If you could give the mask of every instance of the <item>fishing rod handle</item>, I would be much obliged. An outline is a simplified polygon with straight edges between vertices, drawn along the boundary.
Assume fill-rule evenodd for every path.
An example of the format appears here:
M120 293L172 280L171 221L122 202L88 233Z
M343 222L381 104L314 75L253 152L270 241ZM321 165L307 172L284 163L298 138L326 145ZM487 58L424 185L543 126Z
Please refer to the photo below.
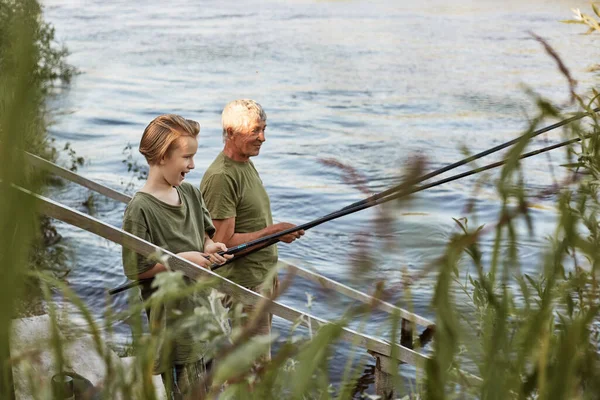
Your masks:
M219 264L213 263L210 267L211 270L214 271L231 263L237 260L237 258L249 255L250 254L259 251L263 249L279 242L279 240L278 239L274 239L270 241L261 245L260 246L248 251L248 252L238 256L226 261L225 263L221 264ZM226 251L221 253L226 254Z
M124 284L112 289L108 290L108 294L110 295L114 295L124 291L140 285L146 282L150 282L155 278L151 277L153 278L148 278L134 281ZM209 260L210 257L207 255L208 256L202 256L206 259Z

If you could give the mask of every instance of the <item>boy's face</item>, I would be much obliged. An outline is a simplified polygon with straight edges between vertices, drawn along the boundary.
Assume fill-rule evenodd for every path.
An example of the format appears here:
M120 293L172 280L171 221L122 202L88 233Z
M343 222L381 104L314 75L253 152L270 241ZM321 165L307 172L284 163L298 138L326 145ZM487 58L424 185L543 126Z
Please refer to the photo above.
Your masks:
M197 151L198 146L198 142L196 138L188 136L178 138L174 149L167 153L167 155L161 160L160 165L163 177L171 186L179 186L184 180L186 174L196 167L193 159Z

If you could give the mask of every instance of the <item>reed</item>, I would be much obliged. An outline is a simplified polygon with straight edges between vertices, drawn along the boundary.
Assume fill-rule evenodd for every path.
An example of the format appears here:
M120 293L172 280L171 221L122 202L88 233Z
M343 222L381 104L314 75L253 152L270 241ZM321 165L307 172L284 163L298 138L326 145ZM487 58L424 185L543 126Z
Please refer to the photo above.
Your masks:
M426 277L435 276L434 294L431 303L436 323L433 343L424 349L430 359L411 377L402 366L391 374L396 397L430 399L478 398L487 399L591 399L600 398L600 337L598 269L600 262L599 194L600 170L599 117L594 113L586 124L574 122L566 126L566 175L560 182L533 194L524 185L527 173L519 162L543 121L567 118L560 109L544 98L531 95L538 109L523 137L510 148L495 185L500 207L495 224L478 225L477 208L467 203L463 215L456 215L456 229L440 257L415 271L404 271L403 295L397 306L411 309L411 285ZM11 398L11 366L21 366L36 398L51 398L49 388L40 384L38 352L50 349L57 370L69 363L67 350L74 337L90 336L94 354L102 359L107 375L95 394L101 398L155 399L158 395L151 383L156 342L169 343L180 330L193 325L197 343L208 343L209 355L218 361L206 380L212 391L204 398L283 399L346 399L372 396L356 385L368 361L356 342L346 363L342 382L333 382L329 374L333 351L342 339L344 328L359 320L358 329L363 330L376 305L371 304L348 307L341 317L327 325L302 328L300 319L279 334L278 347L269 363L259 358L276 337L255 337L252 323L242 324L241 308L225 309L221 302L222 295L211 289L216 281L203 278L193 285L186 285L180 272L161 273L154 282L158 290L144 305L131 290L128 309L121 311L107 309L102 322L95 321L86 304L61 280L43 271L32 271L28 268L31 246L40 227L35 199L9 186L11 182L39 194L46 181L38 169L32 168L21 150L31 142L45 143L44 100L49 87L35 77L39 67L40 8L37 2L0 0L0 52L0 190L0 261L3 273L0 283L0 398ZM18 349L9 357L10 320L15 316L16 301L23 297L26 276L39 278L48 304L51 323L50 340L28 349ZM536 225L529 207L537 198L554 199L557 216L555 229L537 263L540 273L536 276L523 274L519 243L535 233ZM202 297L203 307L182 316L162 334L143 334L156 328L145 321L142 312L147 305L168 305L194 293ZM133 333L134 362L125 368L107 347L114 324L127 319ZM391 313L378 328L391 334L393 355L398 351L397 342L420 344L416 337L407 338L398 313ZM368 253L353 270L376 272L374 260L388 252L390 244L364 241ZM567 70L574 107L580 112L589 112L600 106L598 93L592 90L584 94L576 93ZM70 326L68 316L52 302L52 292L60 295L85 322L82 328ZM423 175L423 164L406 164L406 191ZM373 290L377 297L388 301L399 288L387 287L383 277ZM482 378L475 384L464 376L465 370ZM405 208L405 199L393 203L393 207ZM473 200L477 197L478 184L474 184ZM328 293L323 291L318 299L327 299ZM491 240L492 246L484 246L483 239ZM293 284L291 276L282 286Z

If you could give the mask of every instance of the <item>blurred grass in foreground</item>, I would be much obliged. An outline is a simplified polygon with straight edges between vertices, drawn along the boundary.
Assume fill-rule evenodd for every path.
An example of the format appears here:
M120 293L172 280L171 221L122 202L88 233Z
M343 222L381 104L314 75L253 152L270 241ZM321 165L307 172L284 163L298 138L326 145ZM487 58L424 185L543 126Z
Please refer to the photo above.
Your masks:
M496 224L478 227L475 208L456 219L457 231L448 244L442 257L408 277L401 307L410 309L410 283L432 273L437 277L432 305L436 315L436 332L429 361L413 386L405 386L406 380L396 378L397 392L412 398L436 399L467 398L496 399L595 399L600 397L598 265L600 261L599 184L600 172L600 140L596 136L568 149L569 171L565 180L539 193L530 193L523 184L526 173L517 162L529 141L523 140L507 153L511 161L504 166L496 186L502 206ZM205 293L205 307L181 318L179 325L171 327L162 337L143 335L142 304L131 294L131 308L121 313L107 309L102 327L93 319L86 305L62 282L43 272L33 273L42 281L52 323L49 342L40 342L38 350L51 349L58 371L66 365L65 350L77 335L91 335L95 352L105 361L106 375L99 396L103 398L152 399L157 397L151 384L154 340L168 341L185 325L196 326L197 341L209 341L218 364L210 376L212 388L209 398L302 399L349 398L365 362L358 348L346 365L343 382L333 386L329 373L333 346L340 341L341 328L353 320L366 318L372 310L364 306L350 308L338 321L307 333L293 325L270 363L256 362L272 338L253 337L246 327L240 326L240 308L228 311L221 306L219 294L210 291L210 281L201 281L194 287L185 287L180 273L164 273L157 280L159 289L150 301L165 304L194 291ZM15 301L22 296L31 245L39 229L36 205L31 198L7 187L10 182L40 193L44 180L40 173L28 167L21 150L35 143L45 143L44 99L48 91L47 80L38 76L41 54L39 46L40 8L36 1L0 1L0 41L0 236L0 263L3 273L0 282L0 349L2 382L0 398L10 398L8 345L10 321L15 315ZM538 196L556 198L557 224L544 255L539 259L539 276L521 275L521 261L517 245L521 237L532 234L536 226L529 213L529 204ZM110 338L111 325L127 319L136 337L134 363L126 368L112 358L105 344ZM36 398L50 398L49 388L39 385L41 376L36 375L36 349L16 349L24 354L13 362L28 365L28 381ZM69 327L68 316L51 302L50 288L61 293L86 322L85 329ZM559 109L542 98L531 96L539 108L528 129L531 133L543 120L564 118ZM596 91L578 95L569 76L569 93L576 107L585 111L600 105ZM570 138L600 132L596 115L585 123L573 123L565 131ZM355 266L356 273L375 268L376 252L388 250L391 243L368 245L371 253ZM482 378L481 386L462 386L460 370L469 370ZM393 339L399 337L399 318L393 314L385 321ZM482 235L494 235L494 246L490 250L479 246ZM387 297L384 280L375 289L380 296ZM419 165L406 165L407 175L420 171ZM524 222L529 231L517 227Z

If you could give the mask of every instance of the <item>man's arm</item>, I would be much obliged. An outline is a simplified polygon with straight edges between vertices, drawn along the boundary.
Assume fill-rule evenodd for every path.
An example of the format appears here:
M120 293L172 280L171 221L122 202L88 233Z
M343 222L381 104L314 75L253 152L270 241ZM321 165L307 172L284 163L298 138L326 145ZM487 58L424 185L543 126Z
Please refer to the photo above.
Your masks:
M214 219L212 220L216 230L215 236L213 238L214 241L223 243L229 248L273 234L295 227L297 225L285 222L278 223L267 227L258 231L247 233L235 233L235 217L224 219ZM296 232L288 234L278 239L286 243L290 243L304 235L304 229Z

